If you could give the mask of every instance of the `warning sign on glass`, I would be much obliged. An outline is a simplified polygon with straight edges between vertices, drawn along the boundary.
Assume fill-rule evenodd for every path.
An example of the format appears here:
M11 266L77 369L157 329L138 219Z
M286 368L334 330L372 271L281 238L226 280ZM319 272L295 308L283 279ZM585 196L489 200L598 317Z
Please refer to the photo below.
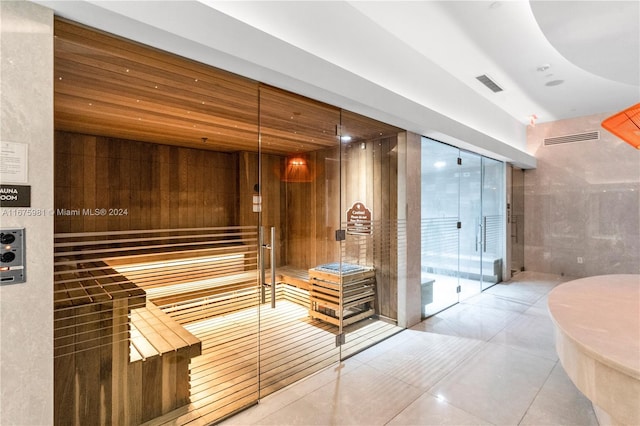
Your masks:
M370 210L366 208L364 204L360 202L355 202L351 209L347 210L347 234L354 235L372 235L372 214Z

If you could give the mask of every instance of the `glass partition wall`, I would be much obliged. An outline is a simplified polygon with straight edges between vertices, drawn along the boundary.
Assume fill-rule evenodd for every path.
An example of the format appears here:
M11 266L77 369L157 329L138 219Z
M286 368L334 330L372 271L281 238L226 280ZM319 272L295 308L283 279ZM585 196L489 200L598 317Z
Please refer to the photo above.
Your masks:
M422 143L422 205L421 209L422 231L421 239L422 277L422 295L423 317L427 317L476 294L502 280L504 212L503 203L504 164L424 137Z
M407 141L400 129L335 107L59 19L55 27L55 169L54 372L55 424L210 424L225 418L281 388L352 355L398 332L398 246L406 247L406 224L399 225L398 189L400 185L398 152ZM472 188L457 185L452 196ZM460 206L445 215L459 216ZM460 260L448 252L447 262ZM95 108L86 108L89 97Z
M398 315L397 249L399 236L397 192L398 178L397 152L399 141L399 129L342 109L340 128L340 184L341 192L340 213L341 305L339 324L341 359L346 358L401 330L396 326Z
M260 84L255 149L236 152L169 147L148 143L59 132L56 137L56 151L58 207L62 209L82 200L78 194L94 193L128 211L127 218L93 218L90 225L100 232L75 232L88 223L78 216L56 218L56 355L56 424L90 423L97 418L120 424L185 424L191 421L215 422L253 404L269 394L360 351L397 332L396 283L393 269L396 204L393 200L397 183L395 151L399 129L340 109ZM74 175L60 171L70 169L91 170L109 179L109 187L97 179L74 180ZM159 197L150 197L149 186L156 181ZM113 300L97 292L113 289ZM101 402L100 393L107 391L109 398ZM90 138L92 149L82 149Z

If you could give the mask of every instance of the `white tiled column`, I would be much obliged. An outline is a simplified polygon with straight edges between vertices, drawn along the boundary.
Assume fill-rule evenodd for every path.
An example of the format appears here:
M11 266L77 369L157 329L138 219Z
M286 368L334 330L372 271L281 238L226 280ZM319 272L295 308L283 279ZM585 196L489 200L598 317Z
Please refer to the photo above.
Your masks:
M52 293L53 271L53 216L49 214L37 216L14 216L7 207L0 209L0 228L26 228L26 282L21 284L0 285L0 425L49 425L53 423L53 298ZM28 183L31 187L31 208L48 211L53 207L53 11L28 1L0 1L0 141L28 144Z

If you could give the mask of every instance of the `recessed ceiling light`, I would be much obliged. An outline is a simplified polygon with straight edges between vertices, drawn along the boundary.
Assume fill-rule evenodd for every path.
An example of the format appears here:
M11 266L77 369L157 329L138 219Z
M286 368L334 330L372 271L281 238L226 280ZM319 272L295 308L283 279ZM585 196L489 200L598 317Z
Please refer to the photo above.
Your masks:
M343 135L345 136L341 136L341 141L344 142L348 142L352 140L352 137L348 135Z
M545 82L545 86L549 86L549 87L553 86L557 86L564 83L564 80L553 80L546 83Z
M542 64L544 65L540 65L537 69L538 72L543 72L549 70L551 66L548 64Z

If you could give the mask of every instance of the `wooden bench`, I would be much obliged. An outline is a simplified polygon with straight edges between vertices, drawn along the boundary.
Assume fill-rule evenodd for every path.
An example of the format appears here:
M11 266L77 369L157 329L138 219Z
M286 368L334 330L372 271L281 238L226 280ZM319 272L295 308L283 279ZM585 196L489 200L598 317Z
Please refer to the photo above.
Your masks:
M225 276L152 288L147 290L147 297L180 324L186 324L248 308L254 307L259 303L257 291L258 285L258 271L254 270ZM276 283L276 297L296 303L308 309L310 305L309 298L309 277L308 270L286 266L277 268ZM267 280L271 273L266 272Z
M258 280L255 257L245 245L228 245L204 251L196 250L191 252L167 253L156 253L131 257L110 259L109 263L113 268L146 291L147 298L178 323L185 324L257 305L256 291Z
M137 394L133 388L128 389L129 384L135 384L135 380L129 381L129 314L133 309L145 306L146 297L143 291L103 263L96 261L88 262L67 257L61 257L55 262L54 277L54 407L56 424L70 424L117 423L136 424L140 418L132 415L128 401L136 398ZM74 392L69 389L82 389Z
M257 270L227 276L194 282L154 288L147 291L147 296L161 307L161 309L181 324L186 324L215 316L222 315L242 309L254 307L258 304L257 293L258 281ZM276 298L288 300L309 309L309 282L308 271L286 266L277 269L276 282ZM271 275L267 272L267 278Z
M120 330L114 331L114 320L119 321L121 316L126 318L131 309L144 306L146 301L145 292L101 262L77 262L69 261L56 266L54 277L54 349L55 357L101 347L120 340L127 341L128 335Z
M194 251L190 257L187 252L158 254L142 255L131 257L109 259L108 264L118 273L145 290L147 298L179 324L186 324L225 314L257 305L258 272L255 259L246 246L227 246L218 248L215 253ZM308 270L286 266L277 268L276 287L277 297L285 299L309 308L309 277Z
M251 286L242 286L234 290L229 286L220 288L221 292L218 294L214 294L177 303L174 303L158 306L165 312L180 324L186 324L207 319L212 317L226 314L247 308L258 306L257 277L254 271Z
M256 269L256 257L252 256L247 246L241 245L212 248L208 250L200 250L173 252L158 252L151 254L141 254L130 256L112 258L105 260L109 265L140 287L146 290L151 288L197 281L205 279L230 275Z
M288 266L278 267L276 277L278 286L277 288L280 292L279 296L285 299L309 309L310 305L309 292L310 286L308 270Z
M140 417L142 421L150 420L189 403L190 399L190 374L189 365L192 358L202 354L201 341L162 311L151 302L147 301L146 306L131 310L131 329L129 374L138 378L141 407Z
M430 252L432 253L425 253L427 260L426 264L423 264L423 273L451 275L453 273L460 274L461 277L476 280L480 280L480 267L482 264L482 277L483 281L491 283L497 283L502 281L502 258L486 256L481 257L473 255L455 255Z

